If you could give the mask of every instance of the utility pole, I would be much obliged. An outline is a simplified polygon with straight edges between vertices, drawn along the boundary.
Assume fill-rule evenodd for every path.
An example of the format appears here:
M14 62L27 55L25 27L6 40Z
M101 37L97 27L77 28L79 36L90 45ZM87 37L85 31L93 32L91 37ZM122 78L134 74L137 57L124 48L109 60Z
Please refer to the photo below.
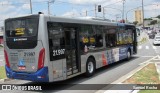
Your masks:
M56 1L54 0L50 1L48 1L48 15L50 15L50 3L54 3Z
M97 18L97 11L96 13L97 9L97 5L95 3L95 18Z
M31 0L30 1L30 9L32 15L32 4Z
M87 9L86 12L86 17L88 14L87 13Z
M50 15L50 2L48 0L48 15Z
M144 29L144 7L143 0L142 1L142 23Z
M105 19L105 8L103 6L103 19Z
M123 11L122 16L122 20L124 20L124 6L125 0L123 0Z

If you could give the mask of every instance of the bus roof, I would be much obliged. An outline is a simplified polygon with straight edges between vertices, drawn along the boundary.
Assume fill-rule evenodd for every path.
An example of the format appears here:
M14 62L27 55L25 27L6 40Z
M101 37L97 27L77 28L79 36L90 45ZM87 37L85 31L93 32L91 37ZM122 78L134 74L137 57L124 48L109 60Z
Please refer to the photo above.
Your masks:
M62 22L67 23L72 23L83 24L87 24L98 25L96 24L101 25L118 26L125 26L126 25L135 26L131 24L121 23L115 22L111 22L104 20L105 21L101 20L87 19L77 18L63 17L50 15L38 14L32 14L28 15L18 17L10 18L9 18L5 20L14 19L28 17L33 17L41 15L40 16L40 17L44 17L47 21Z

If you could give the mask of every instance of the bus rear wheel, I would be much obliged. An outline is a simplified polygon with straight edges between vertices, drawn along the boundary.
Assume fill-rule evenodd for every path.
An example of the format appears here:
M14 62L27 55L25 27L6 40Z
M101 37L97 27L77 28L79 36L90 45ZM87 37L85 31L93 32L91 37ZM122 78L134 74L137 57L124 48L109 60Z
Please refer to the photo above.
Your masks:
M88 77L92 76L95 72L95 63L94 59L90 58L87 60L86 67L86 76Z

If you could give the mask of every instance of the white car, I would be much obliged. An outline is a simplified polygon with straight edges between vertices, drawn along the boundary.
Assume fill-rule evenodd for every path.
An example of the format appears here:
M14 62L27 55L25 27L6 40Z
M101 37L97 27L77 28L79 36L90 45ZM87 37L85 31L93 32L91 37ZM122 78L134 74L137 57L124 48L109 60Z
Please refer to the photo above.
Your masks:
M154 39L154 40L153 44L156 45L160 44L160 35L156 35Z

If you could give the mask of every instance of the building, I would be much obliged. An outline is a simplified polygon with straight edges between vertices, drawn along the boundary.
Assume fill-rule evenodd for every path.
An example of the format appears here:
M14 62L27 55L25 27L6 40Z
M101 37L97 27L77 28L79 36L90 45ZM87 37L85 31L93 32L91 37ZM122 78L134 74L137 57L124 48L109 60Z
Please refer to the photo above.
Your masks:
M136 10L135 11L135 21L139 22L138 23L138 24L142 24L143 23L143 19L142 10L138 9Z

